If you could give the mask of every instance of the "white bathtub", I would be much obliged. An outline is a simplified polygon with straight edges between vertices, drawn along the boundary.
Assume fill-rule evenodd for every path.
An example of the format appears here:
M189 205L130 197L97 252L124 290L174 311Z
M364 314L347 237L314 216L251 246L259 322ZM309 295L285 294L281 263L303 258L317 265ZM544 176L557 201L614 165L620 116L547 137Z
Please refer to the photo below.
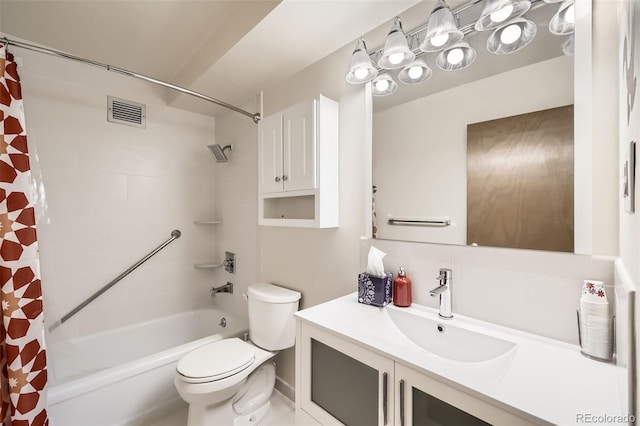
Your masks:
M230 318L228 314L212 309L206 309L177 314L142 323L72 339L52 346L47 351L48 359L55 384L48 387L48 412L53 426L90 426L140 424L185 405L175 390L173 380L177 361L188 352L201 345L227 337L240 336L247 330L246 322ZM226 326L219 325L224 317Z

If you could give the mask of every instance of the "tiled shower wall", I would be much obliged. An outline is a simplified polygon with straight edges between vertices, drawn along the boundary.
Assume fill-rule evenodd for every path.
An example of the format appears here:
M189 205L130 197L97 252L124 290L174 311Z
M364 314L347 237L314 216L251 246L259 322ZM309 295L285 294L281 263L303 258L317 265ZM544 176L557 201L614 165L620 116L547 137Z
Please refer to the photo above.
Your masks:
M257 239L257 141L257 125L248 117L232 112L218 117L216 124L216 141L223 146L229 144L233 147L231 151L226 151L229 162L215 164L216 203L215 216L223 221L216 231L216 259L222 259L227 251L236 253L236 271L233 275L220 268L213 273L211 285L219 286L229 282L234 283L234 294L218 294L213 301L217 307L229 313L234 317L247 320L248 314L246 295L249 286L257 281L258 252ZM260 111L258 98L239 107L251 112Z
M21 51L23 65L21 69L30 150L37 150L46 193L47 213L39 218L38 227L45 308L45 322L47 326L118 275L168 238L173 229L179 229L183 235L58 329L47 336L49 342L149 319L167 314L209 305L208 290L212 272L193 269L193 263L210 262L214 256L215 230L195 225L194 220L211 218L214 214L214 165L205 147L214 142L214 120L210 117L182 111L166 106L166 93L145 83L60 59ZM146 129L107 122L107 94L146 104Z

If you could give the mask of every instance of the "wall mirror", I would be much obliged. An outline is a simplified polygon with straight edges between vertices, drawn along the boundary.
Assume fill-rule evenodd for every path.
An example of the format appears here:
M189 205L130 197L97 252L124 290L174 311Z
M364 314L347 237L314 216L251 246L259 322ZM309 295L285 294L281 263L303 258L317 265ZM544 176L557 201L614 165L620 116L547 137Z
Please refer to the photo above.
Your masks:
M399 84L396 92L388 96L373 96L373 169L375 238L463 245L478 245L573 252L573 188L564 188L570 191L568 203L548 214L548 210L535 211L536 206L545 206L546 186L555 185L555 181L541 179L538 191L517 184L505 195L502 187L487 191L488 182L480 182L477 173L468 168L479 158L484 158L484 175L502 175L508 182L520 179L506 175L509 169L532 169L535 162L546 164L548 159L560 155L569 155L569 160L557 164L560 171L573 167L573 148L574 56L566 53L569 36L561 36L550 33L548 25L559 6L540 2L539 7L533 8L524 16L537 24L537 34L531 43L515 53L499 55L487 52L486 43L492 31L476 32L464 38L477 52L475 62L466 69L450 72L439 69L435 63L436 53L422 56L433 70L432 78L422 83L414 85ZM484 123L502 123L492 134L511 136L514 140L529 139L536 141L538 148L517 148L522 151L517 166L498 146L491 155L467 144L468 132L482 139L488 137L477 131ZM558 232L558 227L545 223L543 219L562 223L563 230L570 233L571 244L564 243L554 246L523 241L523 235L533 231L525 229L509 230L510 226L489 209L498 199L511 205L509 216L527 213L518 226L534 226L533 234L545 237ZM571 140L558 149L554 137L548 137L546 125L563 128ZM488 240L467 227L469 220L475 225L501 235L499 240ZM557 108L565 113L550 121L548 113ZM531 119L531 113L547 111L547 117ZM519 121L518 117L529 120L529 124ZM524 202L536 196L538 201ZM473 179L474 185L468 185L468 179ZM573 169L570 176L573 183Z

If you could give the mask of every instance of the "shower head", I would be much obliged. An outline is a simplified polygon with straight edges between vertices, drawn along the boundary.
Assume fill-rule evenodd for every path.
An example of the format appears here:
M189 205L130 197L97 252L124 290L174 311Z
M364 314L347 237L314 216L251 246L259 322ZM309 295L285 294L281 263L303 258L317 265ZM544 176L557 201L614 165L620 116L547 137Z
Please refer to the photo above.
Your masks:
M219 144L215 144L213 145L209 145L207 146L214 157L216 162L219 163L224 163L228 162L228 159L224 151L228 150L232 150L232 145L227 145L223 147L222 148Z

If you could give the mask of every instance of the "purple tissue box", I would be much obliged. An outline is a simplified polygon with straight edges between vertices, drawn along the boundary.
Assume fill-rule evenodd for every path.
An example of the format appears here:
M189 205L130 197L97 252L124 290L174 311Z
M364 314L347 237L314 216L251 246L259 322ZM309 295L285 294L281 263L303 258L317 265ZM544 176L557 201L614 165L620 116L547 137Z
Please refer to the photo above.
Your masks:
M388 272L385 277L372 276L363 272L358 275L358 302L365 304L381 307L385 306L391 302L392 273Z

